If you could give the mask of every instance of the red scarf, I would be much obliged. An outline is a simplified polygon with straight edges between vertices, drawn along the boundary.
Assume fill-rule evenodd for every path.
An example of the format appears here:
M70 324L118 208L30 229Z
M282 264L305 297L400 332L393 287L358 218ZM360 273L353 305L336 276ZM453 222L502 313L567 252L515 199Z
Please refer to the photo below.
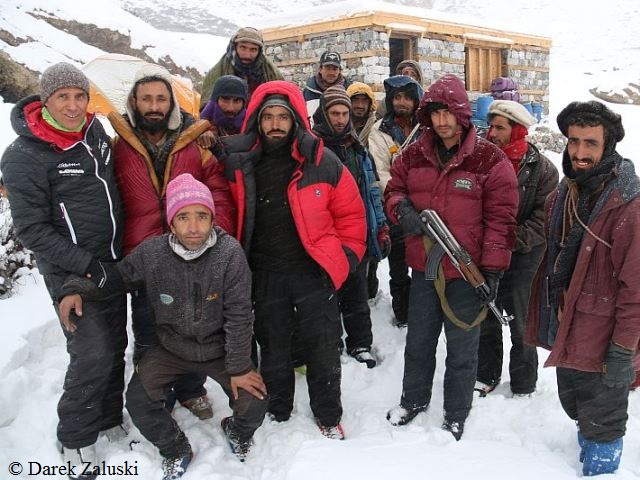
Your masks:
M510 160L516 173L518 173L521 160L525 155L528 149L528 144L524 138L525 138L528 133L527 128L517 122L512 128L510 143L503 147L502 149Z
M42 118L42 105L40 101L35 101L26 105L23 111L29 128L35 136L46 142L50 143L56 148L60 150L65 150L78 142L83 140L87 127L91 122L93 114L87 112L87 121L82 131L78 132L64 132L53 127Z

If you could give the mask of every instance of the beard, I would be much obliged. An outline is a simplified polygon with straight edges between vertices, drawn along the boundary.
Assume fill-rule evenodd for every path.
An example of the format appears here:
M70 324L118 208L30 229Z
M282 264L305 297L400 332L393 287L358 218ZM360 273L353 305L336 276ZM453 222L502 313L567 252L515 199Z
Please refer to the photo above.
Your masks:
M412 117L413 113L414 112L404 109L399 109L401 110L394 109L394 113L396 117L403 118L408 118Z
M136 124L141 130L154 134L168 130L169 119L169 115L165 115L160 119L150 119L146 117L136 110L134 113Z

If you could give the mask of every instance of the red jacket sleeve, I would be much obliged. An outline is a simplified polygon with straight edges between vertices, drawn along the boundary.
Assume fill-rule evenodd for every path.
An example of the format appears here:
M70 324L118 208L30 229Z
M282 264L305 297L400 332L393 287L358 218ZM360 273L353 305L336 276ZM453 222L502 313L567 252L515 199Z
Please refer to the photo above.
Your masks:
M204 182L211 191L215 207L215 224L223 229L232 236L236 236L236 224L237 212L235 203L233 200L228 183L224 175L223 165L213 156L204 167L204 174L203 176Z

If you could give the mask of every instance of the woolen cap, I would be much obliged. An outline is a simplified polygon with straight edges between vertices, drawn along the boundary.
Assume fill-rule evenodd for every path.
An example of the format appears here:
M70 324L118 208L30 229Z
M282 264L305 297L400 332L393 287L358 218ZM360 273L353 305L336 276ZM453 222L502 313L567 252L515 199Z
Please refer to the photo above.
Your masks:
M322 97L325 111L326 111L331 107L335 105L344 105L350 109L352 108L351 99L342 85L335 85L327 88L323 93Z
M40 81L40 96L42 104L45 104L50 96L57 90L63 88L78 88L84 91L89 97L90 93L90 83L88 78L77 67L65 62L60 62L49 67L43 72Z
M170 226L174 217L182 208L193 205L201 205L209 209L214 217L215 215L215 208L211 192L207 186L196 180L191 174L185 173L176 177L168 183L166 193L166 201L167 221Z
M520 124L526 128L530 127L536 124L537 122L536 118L531 115L523 105L517 102L509 100L494 100L490 105L488 115L498 115L506 118Z
M225 97L240 98L246 103L248 96L248 87L245 80L233 75L225 75L218 78L215 82L210 100L217 101L218 97Z
M350 84L346 91L351 99L355 96L360 95L364 95L368 97L370 101L370 111L375 111L377 108L377 100L374 93L370 86L364 83L355 81Z
M285 95L277 94L268 95L261 105L258 114L258 119L260 119L265 109L269 107L278 106L286 108L291 114L295 122L296 116L292 107Z
M260 48L264 48L264 43L262 35L260 31L252 27L243 27L238 30L235 35L233 39L234 44L240 42L247 42L252 43L259 46Z
M573 124L577 116L586 114L598 117L603 125L610 133L612 138L615 143L619 142L624 138L625 134L624 128L622 124L621 116L611 110L601 102L595 101L581 102L575 101L566 106L557 116L557 123L563 135L568 137L568 127Z
M339 53L335 52L325 51L320 58L320 66L327 65L333 65L339 67L337 68L342 68L341 63L341 57Z

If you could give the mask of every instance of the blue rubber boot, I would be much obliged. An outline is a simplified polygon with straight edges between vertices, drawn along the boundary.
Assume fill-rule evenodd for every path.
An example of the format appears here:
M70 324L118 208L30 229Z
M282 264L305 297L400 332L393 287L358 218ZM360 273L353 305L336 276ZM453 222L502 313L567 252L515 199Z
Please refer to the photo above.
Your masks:
M622 437L610 442L606 443L590 441L585 439L583 466L583 476L591 476L612 473L618 469L623 449L623 441Z
M577 433L577 434L579 446L580 446L580 450L579 459L580 463L584 463L585 452L585 448L587 440L584 437L581 431L579 429Z

